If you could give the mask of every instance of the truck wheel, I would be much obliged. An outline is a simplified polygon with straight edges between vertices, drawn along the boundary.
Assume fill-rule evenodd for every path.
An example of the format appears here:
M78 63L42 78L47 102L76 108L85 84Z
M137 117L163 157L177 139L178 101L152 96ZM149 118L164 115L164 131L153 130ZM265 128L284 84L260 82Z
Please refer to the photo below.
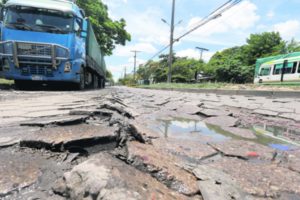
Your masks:
M99 87L99 80L97 75L95 73L93 76L93 89L98 89Z
M85 88L85 73L83 68L81 68L80 73L80 82L79 82L77 87L79 91L80 90L84 90Z

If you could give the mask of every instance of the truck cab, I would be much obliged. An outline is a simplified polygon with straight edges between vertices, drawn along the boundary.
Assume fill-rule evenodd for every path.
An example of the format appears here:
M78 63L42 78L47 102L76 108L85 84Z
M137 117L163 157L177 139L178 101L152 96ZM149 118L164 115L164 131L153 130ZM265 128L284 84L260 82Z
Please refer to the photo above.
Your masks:
M10 0L3 6L2 14L0 53L2 59L4 75L6 79L15 80L16 86L23 86L31 82L69 82L77 84L80 89L93 82L95 86L103 84L105 77L104 73L93 66L89 67L87 60L88 21L85 17L84 13L73 1L67 0Z

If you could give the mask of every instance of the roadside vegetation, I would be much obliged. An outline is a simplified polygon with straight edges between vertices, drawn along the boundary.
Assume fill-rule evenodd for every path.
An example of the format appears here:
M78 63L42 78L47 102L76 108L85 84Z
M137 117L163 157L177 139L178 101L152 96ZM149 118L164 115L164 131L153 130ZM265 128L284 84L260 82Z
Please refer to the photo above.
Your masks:
M14 81L10 80L8 80L0 78L0 85L13 85L14 83Z
M189 86L180 84L172 85L175 87L190 87L194 88L213 87L213 88L224 87L223 83L242 84L253 83L256 59L260 58L299 51L300 51L300 43L294 40L290 41L284 41L278 32L267 32L259 34L251 34L247 40L246 44L242 46L238 46L226 49L215 53L208 63L194 59L177 57L175 53L173 56L174 60L172 72L172 83L195 83L196 73L200 72L214 82L222 82L215 84L198 84ZM167 81L168 67L168 55L161 55L158 61L149 61L144 65L140 65L137 74L137 80L149 80L153 83L162 83ZM120 83L126 84L134 82L129 75L125 80L120 78ZM156 87L163 87L165 84L160 84ZM281 87L286 87L286 85Z
M135 85L135 86L140 88L159 89L213 89L244 90L285 90L283 91L290 90L300 90L300 85L294 84L278 84L266 85L246 84L241 84L223 83L217 82L213 83L211 82L208 82L204 83L191 84L185 83L170 83L172 84L164 83L160 83L148 85Z

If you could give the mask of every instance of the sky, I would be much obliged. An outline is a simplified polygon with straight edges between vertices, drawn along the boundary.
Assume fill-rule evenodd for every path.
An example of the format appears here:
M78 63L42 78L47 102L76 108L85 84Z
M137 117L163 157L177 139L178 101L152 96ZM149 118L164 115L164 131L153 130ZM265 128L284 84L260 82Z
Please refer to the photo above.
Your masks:
M200 55L199 51L195 49L196 46L209 49L209 51L203 54L204 61L208 61L215 52L228 48L245 44L248 37L253 33L259 33L267 31L276 31L280 32L283 39L288 41L293 38L300 41L300 0L244 0L239 4L226 12L219 18L210 22L175 44L174 49L177 56L199 59ZM157 1L145 0L102 0L108 7L110 17L115 20L123 18L126 20L127 24L126 30L131 34L132 39L124 46L117 46L112 56L106 57L107 68L113 73L115 81L124 76L124 70L126 66L127 73L133 72L134 60L132 50L142 51L137 55L137 64L143 64L164 47L169 44L170 29L169 25L163 23L161 19L165 19L167 22L171 22L171 12L172 0L161 0ZM228 0L176 0L176 4L175 23L182 22L175 27L175 37L181 35L198 24L201 19L226 2ZM167 49L164 53L168 53ZM158 60L157 56L154 60Z

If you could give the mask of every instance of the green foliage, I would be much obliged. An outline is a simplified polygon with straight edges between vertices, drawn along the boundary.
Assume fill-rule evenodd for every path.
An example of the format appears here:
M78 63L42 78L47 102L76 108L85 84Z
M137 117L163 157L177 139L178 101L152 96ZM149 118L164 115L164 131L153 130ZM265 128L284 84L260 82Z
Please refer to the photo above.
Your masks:
M113 83L114 82L112 73L108 70L106 70L106 80Z
M300 51L300 43L294 39L292 39L292 40L286 43L285 52L285 53L289 53L298 52Z
M201 61L185 58L179 58L174 55L174 61L172 71L172 82L187 83L195 80L195 72L203 72L214 77L216 81L220 82L243 83L251 83L253 82L256 60L259 58L282 54L283 53L289 53L297 51L300 51L300 43L294 40L286 42L282 39L279 33L271 32L267 32L259 34L251 34L247 40L247 44L226 49L220 52L215 53L207 64ZM151 61L138 69L139 79L148 80L152 78L155 83L167 82L168 66L168 55L161 55L158 62Z
M190 82L195 79L195 74L198 70L198 72L203 71L205 67L205 63L203 61L199 61L194 59L184 58L180 58L173 55L173 58L174 62L172 66L172 82L179 82L183 83ZM150 61L144 65L140 66L137 72L139 78L145 80L153 79L153 81L157 83L161 82L165 82L167 81L168 69L168 55L160 55L160 60L156 62L154 61Z
M179 82L183 83L190 82L195 79L196 72L204 71L204 62L198 60L186 58L177 58L173 65L172 74L172 81L175 82Z
M128 75L124 78L122 78L118 80L118 83L122 85L130 86L134 86L136 83L136 82L133 77L133 75Z
M108 9L106 5L100 0L94 1L96 0L77 0L77 4L83 9L85 10L86 14L89 18L93 26L96 37L101 48L103 52L107 55L111 55L114 48L116 44L125 45L126 41L130 41L131 37L129 33L125 30L126 22L123 18L118 21L113 21L108 15Z
M254 68L245 66L246 65L245 58L245 46L241 46L243 47L235 47L227 49L221 52L217 52L211 59L207 66L210 70L209 69L208 73L213 74L218 81L225 82L240 83L251 82L252 80L253 73L251 70Z
M245 64L250 65L254 65L257 59L258 58L271 56L280 54L284 53L285 45L285 43L278 32L265 32L261 34L251 34L249 39L248 37L247 41L247 45L245 47L245 58L247 63Z
M298 47L293 41L288 48L285 41L283 41L279 33L271 32L267 32L260 34L251 34L247 40L247 44L239 47L235 47L224 50L222 52L218 52L212 57L207 66L206 72L211 74L215 76L217 81L226 82L239 83L243 83L252 82L255 68L254 66L258 58L271 56L281 54L285 52L287 48L295 50Z

